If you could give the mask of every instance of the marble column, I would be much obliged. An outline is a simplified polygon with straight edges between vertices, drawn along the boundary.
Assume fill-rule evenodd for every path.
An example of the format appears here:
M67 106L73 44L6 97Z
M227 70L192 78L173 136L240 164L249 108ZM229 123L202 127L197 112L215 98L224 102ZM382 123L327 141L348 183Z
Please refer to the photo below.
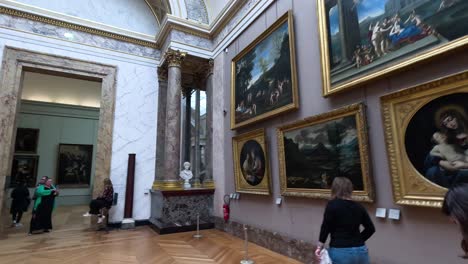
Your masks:
M160 188L164 190L170 190L181 189L180 178L179 180L180 166L180 161L181 117L181 80L182 76L181 67L182 62L186 54L179 51L170 50L165 53L165 58L168 64L168 82L166 102L165 142L164 157L164 179Z
M214 61L210 59L209 66L207 71L206 84L206 101L207 99L206 112L207 116L206 123L207 128L206 129L207 133L206 138L205 148L206 162L206 171L205 176L203 180L203 187L208 188L215 188L213 177L213 166L212 162L213 158L213 150L212 152L213 146L212 128L213 122L213 96L212 98L213 92L213 71Z
M193 169L194 171L194 187L201 187L200 180L200 158L201 154L200 147L200 89L196 89L196 98L195 103L196 101L195 112L195 133L194 138L195 136L194 149L195 154L194 163Z
M156 156L156 160L155 179L153 185L153 189L157 189L161 188L164 178L165 173L164 166L164 152L165 146L164 142L165 132L166 107L167 91L167 69L163 67L158 67L158 77L159 81L158 94L158 119L157 123Z

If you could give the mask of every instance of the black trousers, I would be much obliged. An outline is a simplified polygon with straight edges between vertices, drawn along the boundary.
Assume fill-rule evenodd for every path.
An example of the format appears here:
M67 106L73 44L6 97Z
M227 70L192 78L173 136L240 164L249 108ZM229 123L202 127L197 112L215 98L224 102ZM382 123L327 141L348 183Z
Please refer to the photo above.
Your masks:
M16 222L17 223L19 223L21 220L23 213L23 211L21 210L15 210L14 212L13 210L12 216L12 220Z
M93 199L90 203L89 208L90 206L90 209L89 214L93 214L95 215L100 214L100 210L108 206L108 202L102 199Z

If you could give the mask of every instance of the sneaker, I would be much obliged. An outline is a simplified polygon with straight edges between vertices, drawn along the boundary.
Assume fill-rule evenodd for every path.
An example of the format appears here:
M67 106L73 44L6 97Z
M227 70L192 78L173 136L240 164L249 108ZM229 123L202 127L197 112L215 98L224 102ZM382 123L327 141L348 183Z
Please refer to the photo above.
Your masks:
M83 214L83 217L88 217L92 215L88 213L90 212L85 212L87 213Z
M103 222L103 217L99 217L97 223L99 224Z
M15 227L20 228L18 227L23 227L23 224L19 223L16 223Z

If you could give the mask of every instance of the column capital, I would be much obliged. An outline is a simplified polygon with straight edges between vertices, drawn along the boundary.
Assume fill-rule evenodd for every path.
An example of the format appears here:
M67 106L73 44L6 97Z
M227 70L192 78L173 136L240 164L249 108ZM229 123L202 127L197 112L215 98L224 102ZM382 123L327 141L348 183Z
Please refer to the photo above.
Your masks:
M167 82L168 78L168 71L166 67L163 67L161 66L157 68L158 79L159 81L163 81Z
M214 61L213 59L209 59L208 63L207 74L206 72L207 78L208 76L213 74L214 66Z
M164 57L168 64L168 67L181 67L181 65L187 53L186 52L182 52L178 50L176 50L168 49L165 54Z

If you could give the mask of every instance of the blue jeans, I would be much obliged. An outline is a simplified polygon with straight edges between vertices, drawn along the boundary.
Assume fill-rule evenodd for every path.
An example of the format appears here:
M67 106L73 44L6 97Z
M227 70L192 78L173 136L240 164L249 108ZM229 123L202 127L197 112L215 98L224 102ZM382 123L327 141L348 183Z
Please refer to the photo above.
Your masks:
M332 248L334 247L329 248L329 254L333 264L370 264L367 246L364 245L360 247L338 248Z

